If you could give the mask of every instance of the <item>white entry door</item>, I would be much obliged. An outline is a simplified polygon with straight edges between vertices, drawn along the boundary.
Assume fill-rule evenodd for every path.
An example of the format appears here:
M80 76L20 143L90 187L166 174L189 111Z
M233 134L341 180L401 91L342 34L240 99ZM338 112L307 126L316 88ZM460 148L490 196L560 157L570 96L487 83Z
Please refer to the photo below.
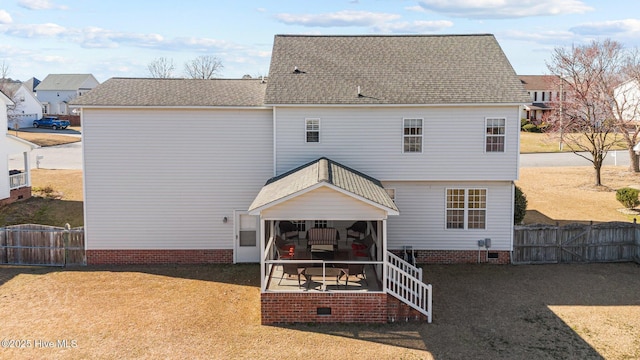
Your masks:
M248 262L252 263L256 263L260 261L259 222L259 217L257 216L248 215L246 211L235 211L235 219L234 224L235 230L235 257L237 263L244 263Z

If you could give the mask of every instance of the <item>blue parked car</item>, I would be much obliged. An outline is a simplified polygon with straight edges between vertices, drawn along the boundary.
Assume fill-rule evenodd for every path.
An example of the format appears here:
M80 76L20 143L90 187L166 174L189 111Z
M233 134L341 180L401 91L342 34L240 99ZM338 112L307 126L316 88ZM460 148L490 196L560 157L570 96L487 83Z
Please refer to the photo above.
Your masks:
M66 129L71 123L67 120L61 120L54 116L46 116L41 119L33 121L33 128L44 127L49 127L54 130L61 129Z

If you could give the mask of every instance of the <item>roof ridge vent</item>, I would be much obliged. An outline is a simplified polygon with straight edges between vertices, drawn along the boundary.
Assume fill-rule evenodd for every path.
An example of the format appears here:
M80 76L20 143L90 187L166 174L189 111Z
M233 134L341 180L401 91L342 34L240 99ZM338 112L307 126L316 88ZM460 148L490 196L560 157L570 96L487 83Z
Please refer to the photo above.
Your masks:
M329 180L329 164L327 159L325 158L321 158L318 162L318 181L321 182L328 182Z

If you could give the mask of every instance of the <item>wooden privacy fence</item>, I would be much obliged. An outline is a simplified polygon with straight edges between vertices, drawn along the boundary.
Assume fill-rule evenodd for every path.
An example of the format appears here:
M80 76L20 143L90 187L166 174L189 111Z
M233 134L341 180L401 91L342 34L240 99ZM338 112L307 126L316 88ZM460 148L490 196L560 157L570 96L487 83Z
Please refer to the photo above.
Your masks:
M514 227L514 241L512 262L516 264L569 263L578 262L620 262L635 261L640 263L640 225L634 223L611 222L596 224L572 224L564 226L538 225L520 226Z
M66 228L32 224L24 224L22 225L8 226L0 229L0 264L61 266L72 265L86 265L86 260L84 242L84 231L82 227L72 229L67 226Z

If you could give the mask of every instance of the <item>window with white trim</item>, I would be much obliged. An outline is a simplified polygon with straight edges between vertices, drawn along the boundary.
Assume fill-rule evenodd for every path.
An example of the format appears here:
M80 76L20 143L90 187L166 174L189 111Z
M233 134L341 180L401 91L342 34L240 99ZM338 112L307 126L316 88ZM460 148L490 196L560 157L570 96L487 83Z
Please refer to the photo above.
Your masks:
M486 229L486 215L487 193L487 189L468 188L470 189L460 188L451 188L446 190L446 229Z
M506 118L486 118L485 121L486 128L485 143L485 152L505 152L505 126Z
M316 118L305 119L305 142L310 143L318 143L320 134L320 119Z
M423 119L415 118L404 118L403 121L403 153L422 153L423 131Z

